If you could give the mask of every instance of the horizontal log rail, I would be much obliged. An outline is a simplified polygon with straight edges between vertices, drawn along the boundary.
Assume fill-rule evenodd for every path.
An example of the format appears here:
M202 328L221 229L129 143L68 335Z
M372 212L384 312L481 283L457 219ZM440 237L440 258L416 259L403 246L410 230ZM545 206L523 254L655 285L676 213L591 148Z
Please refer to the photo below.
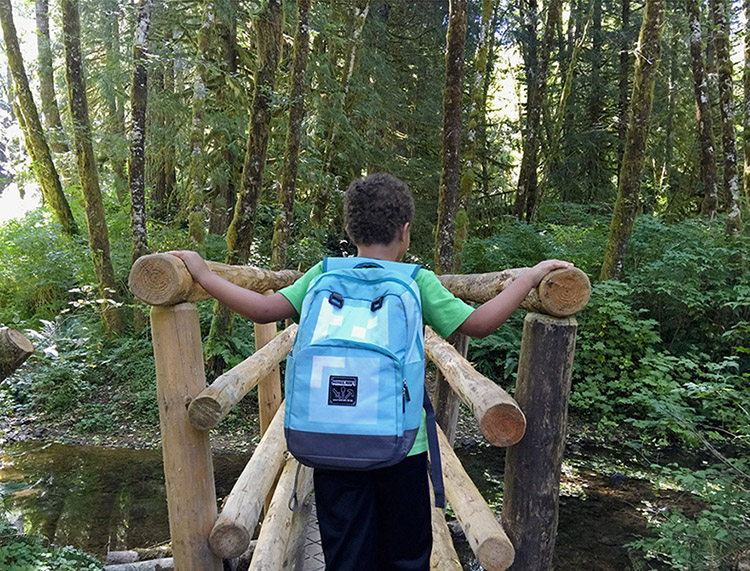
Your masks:
M212 298L199 284L195 283L181 260L169 254L151 254L138 259L130 270L129 285L132 293L139 299L150 305L171 305L186 301L198 301ZM576 267L552 271L543 278L538 287L532 290L520 306L526 310L560 317L573 315L585 306L590 296L590 281L584 272ZM467 275L442 275L438 277L443 285L456 296L468 302L483 303L491 299L511 284L527 268L517 268L498 272ZM256 291L278 290L296 281L302 274L294 270L272 271L250 266L235 266L208 261L209 268L218 275L237 285Z
M169 254L153 254L140 257L132 266L129 278L129 287L134 296L150 305L171 305L186 301L194 302L213 298L200 285L193 280L182 260ZM239 286L262 293L268 290L277 290L294 283L303 273L293 270L274 271L248 266L233 266L217 262L207 261L209 268L218 275Z
M248 548L266 499L284 463L286 444L283 428L284 409L283 404L275 416L226 500L224 507L218 517L209 536L209 542L212 552L224 559L229 559L240 556Z
M299 504L303 504L313 489L312 469L305 466L300 467L298 479L296 475L299 464L291 455L286 461L283 471L275 490L261 529L248 571L282 571L288 543L294 540L290 535L294 528L292 520L298 516L298 511L292 512L289 508L289 500L295 488L295 479L297 484L296 491Z
M425 337L425 355L436 364L453 390L471 410L479 424L481 432L492 445L503 447L510 446L520 441L524 434L526 426L525 416L514 399L493 381L480 374L456 349L434 332L431 328L427 327Z
M228 413L232 407L236 404L280 363L291 350L298 326L294 324L242 362L217 378L210 386L206 388L189 404L188 411L189 420L193 427L200 430L208 430L215 427Z
M507 569L513 562L515 554L513 546L501 525L475 485L464 469L442 430L438 428L439 445L445 483L446 498L458 520L480 565L487 571L498 571Z
M520 306L526 310L560 317L573 315L586 306L590 296L590 281L586 274L580 269L572 267L551 271L543 278L537 288L531 290ZM461 275L442 275L438 277L442 284L456 296L468 302L483 303L490 300L506 288L528 268L517 268L490 273Z

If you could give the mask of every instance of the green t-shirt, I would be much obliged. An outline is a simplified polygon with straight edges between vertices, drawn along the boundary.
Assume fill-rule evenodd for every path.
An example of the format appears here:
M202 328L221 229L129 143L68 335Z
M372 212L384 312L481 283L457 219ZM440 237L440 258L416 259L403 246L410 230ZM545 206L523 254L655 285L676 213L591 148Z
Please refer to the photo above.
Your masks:
M440 335L445 338L454 332L466 319L472 313L473 308L447 290L432 271L421 268L415 277L415 281L420 291L424 323L429 325ZM299 316L305 294L311 281L323 272L323 262L321 261L309 270L293 284L278 291L294 306ZM414 444L408 455L413 455L428 451L424 411L422 422Z

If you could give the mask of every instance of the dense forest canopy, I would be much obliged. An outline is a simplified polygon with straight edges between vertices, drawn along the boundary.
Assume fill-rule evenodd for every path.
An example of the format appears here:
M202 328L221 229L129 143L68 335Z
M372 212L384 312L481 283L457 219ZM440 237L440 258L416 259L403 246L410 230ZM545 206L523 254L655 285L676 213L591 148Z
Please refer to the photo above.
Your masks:
M3 225L0 235L0 323L29 332L40 349L24 368L0 386L0 404L15 415L39 411L55 416L80 407L78 430L113 430L124 416L154 421L153 376L145 311L127 292L128 270L139 255L176 248L195 248L210 259L265 267L307 269L323 256L355 253L341 226L342 195L350 181L372 172L389 172L408 183L417 202L409 258L441 272L477 273L531 265L548 256L570 259L595 282L590 306L580 314L572 410L602 435L626 426L640 432L641 444L713 450L711 468L687 483L679 467L668 475L707 501L734 531L732 541L696 531L694 541L713 545L705 561L668 534L679 525L675 515L658 543L640 546L684 569L696 569L748 548L748 502L728 490L748 490L748 375L750 371L750 209L750 3L721 0L544 0L253 0L0 0L3 35L0 52L0 186L1 196L40 188L43 206ZM211 377L252 351L252 328L207 302L200 307L209 373ZM516 317L509 328L471 346L470 357L490 378L512 382L521 333ZM110 400L86 399L104 387L117 387Z

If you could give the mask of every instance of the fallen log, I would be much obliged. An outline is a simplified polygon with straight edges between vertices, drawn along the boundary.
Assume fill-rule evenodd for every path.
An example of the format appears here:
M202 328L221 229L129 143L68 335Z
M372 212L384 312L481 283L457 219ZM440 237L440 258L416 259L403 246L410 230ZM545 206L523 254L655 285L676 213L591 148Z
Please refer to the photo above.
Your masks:
M249 571L281 571L282 569L292 526L292 520L295 513L289 507L289 502L296 485L297 499L301 505L312 491L312 469L302 465L297 478L298 463L291 455L286 462L266 515L263 520L257 544L250 564Z
M440 444L440 452L444 474L446 498L454 512L480 565L487 571L498 571L507 569L514 561L514 548L504 530L472 481L463 468L442 430L438 429Z
M587 304L590 296L590 282L587 276L582 270L573 267L551 271L542 279L538 287L531 290L520 306L527 310L557 316L568 316L577 313ZM466 275L455 275L445 274L438 277L442 284L456 296L468 302L484 303L499 294L528 268L517 268L490 273Z
M215 554L225 559L229 559L239 556L247 549L264 505L265 499L274 483L283 465L286 442L283 429L284 409L282 405L267 430L227 498L223 509L216 521L209 535L209 544Z
M213 298L198 283L194 282L182 260L169 254L153 254L140 257L132 266L128 282L131 292L140 300L151 305L172 305L186 301L199 301ZM209 268L218 275L237 285L262 293L270 289L274 291L291 284L303 274L294 270L273 271L249 266L233 266L217 262L207 261Z
M427 326L425 337L425 350L427 357L437 365L452 388L472 411L479 424L481 432L490 443L496 446L509 446L519 441L523 436L526 424L525 416L514 399L495 383L475 370L469 361L462 357L455 348L445 341Z
M15 329L3 326L0 330L0 381L4 380L23 364L34 351L34 346L28 338Z
M231 409L235 405L264 378L277 368L281 360L288 354L292 347L297 328L296 324L291 326L238 365L220 376L208 387L203 390L188 406L188 415L192 426L199 430L208 430L216 426L219 422Z
M158 559L110 565L104 567L105 571L171 571L175 570L175 567L173 558L162 558Z

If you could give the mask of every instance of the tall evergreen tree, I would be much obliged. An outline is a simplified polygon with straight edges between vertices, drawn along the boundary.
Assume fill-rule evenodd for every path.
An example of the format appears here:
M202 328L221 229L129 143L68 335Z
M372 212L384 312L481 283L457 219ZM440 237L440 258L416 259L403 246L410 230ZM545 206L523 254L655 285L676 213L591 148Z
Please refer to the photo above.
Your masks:
M275 76L280 56L282 23L281 0L269 0L260 14L256 26L256 37L258 45L258 67L255 77L255 86L243 172L241 189L239 193L232 222L227 233L227 247L226 264L239 264L246 263L250 256L254 235L256 214L261 191L269 141L272 99L274 95ZM232 317L230 311L217 303L214 308L214 313L207 343L207 349L210 355L217 340L230 329ZM214 355L208 366L215 372L223 368L223 361Z
M717 193L717 180L715 150L715 143L713 131L710 98L706 71L704 66L699 4L697 0L686 0L686 9L688 17L690 36L690 50L696 108L696 117L698 124L698 138L700 149L700 170L704 193L701 209L701 213L711 218L715 216L718 204Z
M464 49L467 29L466 18L467 0L451 0L449 10L449 20L447 36L445 87L443 97L443 140L441 178L436 230L435 253L435 273L444 273L451 270L453 261L454 233L454 224L456 216L459 191L460 163L460 151L462 124L462 104L464 65Z
M122 322L119 309L116 307L117 293L110 253L109 236L99 182L96 160L93 149L80 39L80 18L77 0L61 0L63 20L63 41L65 49L66 75L71 115L74 126L74 139L78 169L85 206L89 235L89 245L100 290L100 297L105 300L102 304L102 317L108 334L118 334L122 329Z
M528 54L526 58L527 88L526 121L523 143L523 152L519 174L514 213L517 218L522 219L525 213L528 222L532 221L538 200L538 169L541 119L546 96L547 77L549 62L553 46L554 34L559 24L561 16L561 0L550 0L541 49L537 50L536 27L536 0L528 0L525 28L529 43Z
M271 268L275 270L285 269L288 243L290 238L297 177L301 130L305 112L306 74L309 46L309 0L297 0L298 13L297 28L294 43L294 55L290 99L289 124L287 132L282 178L277 197L280 209L275 222L272 244Z
M626 140L619 180L618 193L599 281L620 279L628 240L632 234L634 220L638 209L641 177L646 149L646 143L651 120L651 110L656 74L658 70L661 52L661 36L664 23L665 0L647 0L644 10L644 14L636 54L635 73Z
M716 58L722 127L723 182L722 191L720 195L721 205L727 213L727 229L732 232L739 231L742 223L738 202L740 181L739 181L736 131L734 122L735 116L733 86L733 68L730 51L729 28L725 0L711 0L710 5L715 28L714 39Z
M203 4L202 21L198 34L198 51L193 80L192 103L192 120L190 134L189 199L189 238L191 247L202 253L205 249L205 237L204 190L206 186L204 136L206 131L205 116L206 84L207 67L209 59L209 50L212 34L212 29L215 25L216 19L214 0L205 0Z
M57 217L65 234L72 235L77 234L77 227L60 182L44 132L28 81L17 35L10 0L0 0L0 25L2 26L9 69L13 77L18 99L17 109L19 113L18 118L23 130L27 148L32 159L34 171L40 184L44 198Z
M145 186L145 159L146 119L148 88L146 61L148 45L148 35L151 22L152 0L142 0L139 11L133 48L133 74L131 92L131 113L132 127L128 169L131 204L132 260L134 261L148 252L146 223Z
M45 125L50 135L50 145L53 151L60 153L68 151L68 146L65 140L65 135L55 93L53 65L49 20L49 0L35 0L37 32L38 66L38 72L40 84L40 97Z

